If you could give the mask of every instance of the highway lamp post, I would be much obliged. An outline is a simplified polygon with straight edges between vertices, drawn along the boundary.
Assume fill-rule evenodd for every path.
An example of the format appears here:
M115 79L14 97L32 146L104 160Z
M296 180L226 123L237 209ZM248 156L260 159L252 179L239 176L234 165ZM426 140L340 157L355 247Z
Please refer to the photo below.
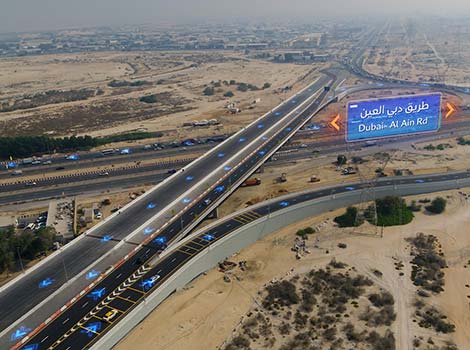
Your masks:
M62 263L64 270L65 277L66 281L67 284L69 280L66 268L65 262L62 256Z
M22 259L20 253L19 247L17 245L16 249L17 247L17 252L18 256L21 269L23 274L25 273L24 267L22 261Z

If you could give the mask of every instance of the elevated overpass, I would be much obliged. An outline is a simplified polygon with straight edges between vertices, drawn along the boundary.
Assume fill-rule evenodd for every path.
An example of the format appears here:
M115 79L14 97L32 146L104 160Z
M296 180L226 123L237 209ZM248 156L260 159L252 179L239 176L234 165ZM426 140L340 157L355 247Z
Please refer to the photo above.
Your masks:
M334 83L336 77L329 75L322 77L276 108L248 126L141 197L101 224L73 242L60 253L49 259L38 268L7 286L0 293L0 306L2 312L0 345L9 347L23 339L17 348L42 335L45 330L59 327L56 320L79 300L86 298L86 293L100 287L103 282L120 283L135 272L135 268L156 255L169 244L176 241L187 233L293 135L318 109L326 94L322 87ZM47 348L57 340L50 336L41 343L41 348ZM78 317L95 304L91 299L76 316ZM54 311L58 310L44 325L43 320ZM85 270L96 273L94 278L87 279L90 275ZM42 281L49 281L45 288L40 288ZM67 320L61 327L67 327L71 320ZM24 335L32 329L31 335L24 337ZM124 258L115 263L120 256Z
M170 294L222 260L268 234L297 221L330 210L358 203L362 200L363 183L350 183L304 191L273 199L239 211L200 230L189 236L168 250L158 259L151 259L126 280L114 287L113 291L106 296L101 297L93 308L74 324L60 329L53 327L41 337L52 336L58 340L48 348L53 349L93 349L100 350L109 349ZM422 176L383 178L378 180L375 190L378 198L388 195L414 195L461 188L470 186L470 171L465 171ZM82 301L59 317L62 322L73 317L74 309L80 309ZM110 312L113 316L107 318ZM38 343L27 343L31 345Z

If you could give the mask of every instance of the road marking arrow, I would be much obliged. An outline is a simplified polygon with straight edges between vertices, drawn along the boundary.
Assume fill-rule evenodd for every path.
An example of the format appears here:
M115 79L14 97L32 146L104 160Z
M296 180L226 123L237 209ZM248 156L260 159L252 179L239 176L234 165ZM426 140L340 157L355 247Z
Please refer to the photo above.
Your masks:
M448 111L446 115L445 116L446 119L452 114L455 112L455 108L448 102L447 101L446 105L448 109Z
M340 126L336 123L338 122L340 118L340 114L338 114L330 123L331 126L338 131L340 130Z

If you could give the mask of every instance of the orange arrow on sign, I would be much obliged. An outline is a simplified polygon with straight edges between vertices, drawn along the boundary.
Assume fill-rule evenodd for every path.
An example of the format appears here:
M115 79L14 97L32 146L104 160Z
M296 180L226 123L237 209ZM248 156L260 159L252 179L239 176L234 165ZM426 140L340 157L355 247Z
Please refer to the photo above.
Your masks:
M338 131L340 130L340 126L337 123L340 118L340 114L338 114L330 123L333 127L334 128Z
M446 115L445 116L446 119L452 114L456 111L455 110L453 106L448 102L447 101L446 105L448 109L448 111Z

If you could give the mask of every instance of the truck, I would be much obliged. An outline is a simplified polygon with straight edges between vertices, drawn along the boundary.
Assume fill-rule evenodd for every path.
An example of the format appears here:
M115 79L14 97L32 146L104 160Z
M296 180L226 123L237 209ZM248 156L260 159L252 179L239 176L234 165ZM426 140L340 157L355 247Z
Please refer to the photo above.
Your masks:
M252 178L247 180L241 184L241 187L247 187L259 185L261 184L261 179L259 178Z
M32 164L35 159L33 158L26 158L22 160L22 164L26 165L28 164Z
M14 176L18 176L23 174L22 170L16 170L14 171L13 171L12 175Z

